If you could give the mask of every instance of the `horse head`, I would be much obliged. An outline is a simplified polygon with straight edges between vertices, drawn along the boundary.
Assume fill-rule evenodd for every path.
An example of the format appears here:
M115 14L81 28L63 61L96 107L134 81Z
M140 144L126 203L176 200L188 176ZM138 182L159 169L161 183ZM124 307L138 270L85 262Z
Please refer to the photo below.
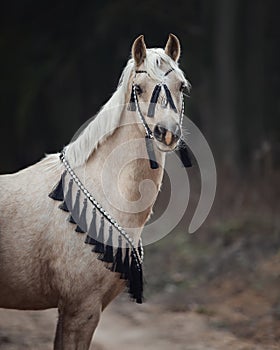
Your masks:
M183 90L190 87L183 73L179 68L178 63L181 51L179 39L174 35L170 33L165 49L156 48L147 50L143 35L139 36L134 42L132 46L132 56L134 63L134 68L131 81L130 110L135 111L139 114L141 121L144 126L147 137L154 140L156 146L160 151L167 152L175 149L182 135L182 125L184 110Z

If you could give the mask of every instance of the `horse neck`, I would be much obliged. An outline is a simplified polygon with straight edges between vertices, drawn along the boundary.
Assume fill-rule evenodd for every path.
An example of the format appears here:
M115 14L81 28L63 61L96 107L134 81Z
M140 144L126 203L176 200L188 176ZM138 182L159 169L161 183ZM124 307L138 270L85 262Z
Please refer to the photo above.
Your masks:
M155 149L157 160L161 166L157 169L151 169L147 157L143 127L135 122L136 114L131 112L124 111L121 118L121 126L117 128L113 134L92 154L87 163L84 173L86 186L89 190L109 213L118 221L121 226L125 228L137 239L145 223L149 217L152 211L152 207L158 194L162 181L165 158L165 154Z

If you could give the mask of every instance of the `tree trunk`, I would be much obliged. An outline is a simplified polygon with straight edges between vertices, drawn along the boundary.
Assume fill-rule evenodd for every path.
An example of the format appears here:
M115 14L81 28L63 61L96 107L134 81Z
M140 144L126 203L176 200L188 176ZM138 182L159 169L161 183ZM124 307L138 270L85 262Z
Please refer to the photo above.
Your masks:
M216 94L216 115L214 120L217 131L218 153L218 157L222 165L231 170L235 167L237 155L237 146L238 140L236 136L236 126L235 122L236 114L236 88L237 90L235 61L236 53L236 30L238 1L236 0L217 0L217 4L216 8L217 12L216 26L214 35L216 39L215 46L214 57L215 61L216 79L214 83Z

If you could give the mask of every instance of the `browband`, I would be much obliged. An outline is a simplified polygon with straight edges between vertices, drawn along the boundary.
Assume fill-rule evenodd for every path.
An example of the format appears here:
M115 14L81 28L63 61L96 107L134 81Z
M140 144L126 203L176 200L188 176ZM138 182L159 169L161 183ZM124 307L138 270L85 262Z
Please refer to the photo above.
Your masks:
M174 68L171 68L163 75L166 76L174 70ZM135 73L147 73L147 71L145 70L136 70Z

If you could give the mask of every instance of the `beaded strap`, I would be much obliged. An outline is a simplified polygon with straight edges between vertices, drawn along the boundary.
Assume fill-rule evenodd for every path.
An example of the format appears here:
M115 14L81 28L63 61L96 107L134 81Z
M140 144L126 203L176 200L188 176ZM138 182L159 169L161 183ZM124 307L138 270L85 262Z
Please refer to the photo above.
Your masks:
M154 138L153 134L146 121L141 111L139 106L138 99L136 91L136 85L133 84L132 88L133 90L134 99L136 107L137 113L144 127L146 135L148 138L152 139Z
M136 91L136 85L134 84L132 84L132 88L134 100L136 106L136 110L139 117L145 130L146 137L152 139L154 138L153 133L149 127L142 113L139 105L138 98ZM184 96L182 92L181 97L181 101L182 99L181 105L181 109L179 121L181 127L183 123L184 109ZM175 69L170 68L165 74L165 77ZM147 73L146 71L138 70L136 70L135 73ZM158 83L157 85L162 85L162 83Z
M60 155L60 158L67 171L70 175L79 188L84 194L87 198L100 213L104 217L107 219L112 226L116 228L116 229L120 234L127 242L130 246L137 265L137 268L140 269L143 262L144 255L144 251L141 237L139 241L140 254L136 246L134 240L130 236L116 221L96 200L84 186L69 164L65 157L65 150L63 150Z

